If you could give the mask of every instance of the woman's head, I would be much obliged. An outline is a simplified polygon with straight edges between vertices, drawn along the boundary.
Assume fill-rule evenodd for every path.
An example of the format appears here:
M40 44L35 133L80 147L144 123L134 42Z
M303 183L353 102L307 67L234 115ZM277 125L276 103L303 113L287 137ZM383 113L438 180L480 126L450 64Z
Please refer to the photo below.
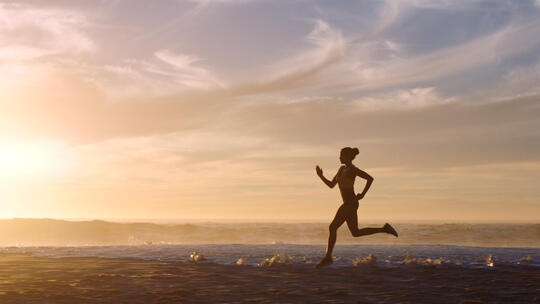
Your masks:
M352 161L356 156L359 152L360 151L356 148L346 147L342 149L340 155L340 162L344 164L352 162Z

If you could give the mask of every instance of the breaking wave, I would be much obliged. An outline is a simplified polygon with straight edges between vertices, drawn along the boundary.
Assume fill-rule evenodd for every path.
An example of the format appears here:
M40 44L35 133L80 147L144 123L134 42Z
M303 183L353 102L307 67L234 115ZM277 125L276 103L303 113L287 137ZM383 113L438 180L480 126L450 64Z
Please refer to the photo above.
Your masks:
M252 245L247 244L194 244L190 245L83 246L9 247L0 247L0 256L4 253L17 253L52 258L79 257L132 258L150 260L196 263L212 263L232 265L248 265L257 267L287 267L291 266L308 267L314 267L324 255L325 245L303 245L281 244ZM434 245L339 245L335 248L332 267L380 268L397 267L405 268L410 267L424 267L437 268L458 267L491 269L510 266L515 267L540 267L540 249L532 248L465 247L461 246Z

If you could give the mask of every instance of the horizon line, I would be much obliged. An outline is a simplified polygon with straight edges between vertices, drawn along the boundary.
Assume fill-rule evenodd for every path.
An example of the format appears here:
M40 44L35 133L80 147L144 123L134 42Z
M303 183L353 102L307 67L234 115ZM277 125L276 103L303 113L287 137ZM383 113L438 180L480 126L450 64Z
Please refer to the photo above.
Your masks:
M137 222L150 223L156 223L163 224L168 223L172 224L189 223L278 223L327 223L328 219L306 218L285 218L281 219L269 218L84 218L78 217L76 218L66 217L5 217L7 218L0 217L0 221L13 220L44 220L75 221L101 221L123 223L133 223ZM392 222L400 224L540 224L540 220L506 219L465 219L461 220L453 219L407 219L395 220ZM372 223L382 221L387 221L388 219L375 219L368 220L359 220L359 222L366 223Z

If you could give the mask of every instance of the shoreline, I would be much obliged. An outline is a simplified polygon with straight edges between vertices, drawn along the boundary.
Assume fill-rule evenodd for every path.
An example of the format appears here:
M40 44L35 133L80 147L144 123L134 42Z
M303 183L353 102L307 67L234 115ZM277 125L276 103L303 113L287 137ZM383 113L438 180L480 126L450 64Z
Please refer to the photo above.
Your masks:
M45 302L64 303L207 303L211 302L270 303L316 302L321 303L382 302L404 302L427 303L436 301L445 303L470 302L534 302L540 300L540 269L536 267L500 267L489 269L473 269L449 267L415 266L400 268L382 268L370 266L316 269L310 265L291 267L287 264L268 267L257 267L245 265L222 265L209 262L199 263L154 261L125 258L114 259L89 257L49 258L37 257L25 254L1 253L0 258L0 303L41 303Z

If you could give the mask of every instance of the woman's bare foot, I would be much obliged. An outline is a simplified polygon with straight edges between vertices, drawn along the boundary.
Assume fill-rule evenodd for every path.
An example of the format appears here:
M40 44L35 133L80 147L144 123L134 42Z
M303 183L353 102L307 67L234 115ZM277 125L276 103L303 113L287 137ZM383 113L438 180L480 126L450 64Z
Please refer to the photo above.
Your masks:
M333 263L333 261L331 257L325 257L319 262L321 263L317 264L316 268L320 268L331 264Z
M385 223L384 227L383 227L388 234L391 234L395 236L396 237L398 237L398 233L397 232L390 224L386 223Z

